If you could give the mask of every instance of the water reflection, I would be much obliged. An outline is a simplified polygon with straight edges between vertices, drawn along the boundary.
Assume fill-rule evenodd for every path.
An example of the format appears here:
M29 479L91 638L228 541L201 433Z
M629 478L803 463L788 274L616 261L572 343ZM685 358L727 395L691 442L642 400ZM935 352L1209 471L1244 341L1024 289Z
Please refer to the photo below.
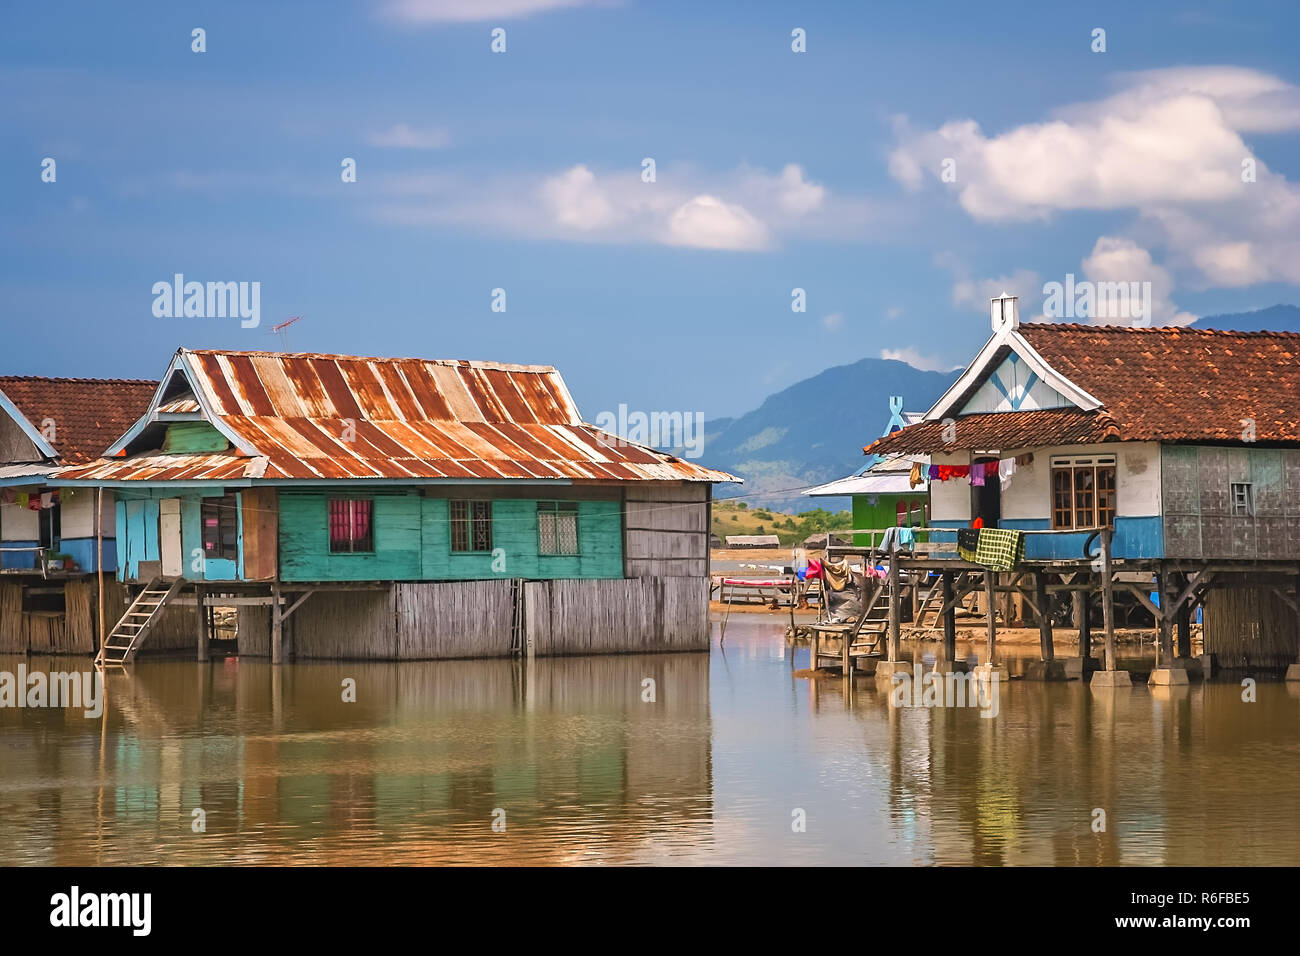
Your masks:
M302 664L277 669L259 661L139 661L130 675L110 675L105 719L87 721L78 710L0 710L0 863L172 863L592 863L1271 864L1300 863L1300 694L1282 684L1259 684L1256 703L1245 703L1235 683L1096 694L1085 685L1014 681L1001 687L998 717L983 720L976 708L894 708L875 680L802 679L808 651L787 649L777 621L731 619L724 652L538 660L531 669L507 661ZM206 833L192 832L194 809L206 813ZM1094 809L1106 811L1106 831L1093 832ZM505 810L505 832L491 829L496 810ZM356 703L342 700L348 679L356 683ZM27 663L64 671L67 659ZM646 677L654 680L655 701L643 701ZM791 827L798 810L807 817L806 833ZM14 671L19 659L0 657L0 670Z

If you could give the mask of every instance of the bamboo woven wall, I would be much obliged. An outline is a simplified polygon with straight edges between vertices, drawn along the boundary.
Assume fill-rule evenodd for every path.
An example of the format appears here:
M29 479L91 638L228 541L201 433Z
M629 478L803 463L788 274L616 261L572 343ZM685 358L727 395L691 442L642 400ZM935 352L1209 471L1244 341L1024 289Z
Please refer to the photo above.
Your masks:
M394 588L382 590L352 591L318 591L305 600L291 618L294 626L292 653L296 658L351 659L383 660L396 658L398 646L394 605L395 601Z
M1269 668L1284 668L1297 660L1297 617L1295 612L1271 591L1252 588L1235 587L1211 590L1205 599L1203 616L1205 652L1215 655L1217 665L1226 668L1258 667Z
M18 581L0 581L0 652L66 655L93 655L98 647L98 598L95 578L89 576L64 579L64 611L22 611L22 583ZM121 617L125 607L122 597L122 586L113 580L106 580L105 596L106 600L105 617L109 628ZM49 587L49 582L41 582L42 586Z
M507 579L485 581L426 584L398 584L394 586L397 641L397 658L402 659L439 659L497 657L509 655L513 606L511 596L512 582Z
M707 650L709 643L707 580L693 578L659 577L600 581L569 581L531 582L526 585L526 626L537 655L597 654L655 651Z
M21 609L22 605L22 588L19 582L11 580L0 581L0 653L26 653L28 646L27 632Z

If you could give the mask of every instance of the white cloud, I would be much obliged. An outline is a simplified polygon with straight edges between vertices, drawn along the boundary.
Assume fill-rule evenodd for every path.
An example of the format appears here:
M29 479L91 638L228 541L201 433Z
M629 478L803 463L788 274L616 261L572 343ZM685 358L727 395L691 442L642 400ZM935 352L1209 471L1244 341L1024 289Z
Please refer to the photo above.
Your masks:
M1006 293L1018 296L1024 311L1024 304L1035 301L1040 296L1041 284L1038 273L1027 269L1018 269L1009 274L990 278L976 279L961 277L954 282L952 293L953 305L967 307L988 316L990 307L990 300Z
M838 331L842 327L844 318L842 313L838 312L834 312L829 314L822 318L821 323L826 330L832 332Z
M459 23L514 19L554 10L592 5L595 0L389 0L382 6L383 14L390 19L417 25L436 23Z
M852 200L831 202L831 190L808 179L800 166L789 163L778 174L746 167L729 174L703 174L689 167L659 167L656 182L642 182L640 166L618 170L599 170L580 163L558 172L472 180L426 170L381 176L377 181L378 203L371 206L372 214L381 220L408 225L456 225L480 231L526 237L614 243L645 243L722 250L755 251L775 248L783 236L806 235L833 236L860 235L871 214Z
M1300 281L1300 190L1257 158L1241 134L1300 129L1300 88L1260 71L1233 67L1187 67L1121 76L1119 90L1107 98L1060 109L1049 120L1025 124L997 134L986 134L974 119L955 120L931 131L914 131L904 119L896 122L898 144L890 158L890 173L909 190L923 188L928 176L955 193L962 208L978 221L1038 220L1069 210L1135 210L1169 249L1171 266L1191 270L1202 282L1238 286L1267 280ZM939 179L946 158L955 161L955 183L942 183ZM1242 182L1244 160L1254 161L1256 182Z
M896 320L902 316L904 311L902 307L898 306L891 306L886 311L885 318L891 321Z
M881 359L901 361L923 371L949 371L957 367L932 355L924 355L918 352L914 347L909 346L901 349L883 348L880 353Z
M770 241L767 227L741 206L727 203L711 195L698 195L680 206L669 219L670 244L717 249L753 250L766 248Z
M387 129L372 133L367 137L367 141L374 146L384 148L397 148L427 150L443 149L450 142L446 129L435 127L422 129L413 127L405 123L399 123Z
M1150 283L1150 315L1142 317L1151 325L1173 325L1184 326L1196 320L1197 316L1180 310L1169 299L1173 284L1168 272L1153 261L1150 253L1130 239L1104 236L1098 239L1091 253L1081 264L1085 278L1094 283ZM1133 324L1133 316L1119 310L1110 315L1106 309L1116 303L1097 296L1097 313L1088 320L1093 324Z

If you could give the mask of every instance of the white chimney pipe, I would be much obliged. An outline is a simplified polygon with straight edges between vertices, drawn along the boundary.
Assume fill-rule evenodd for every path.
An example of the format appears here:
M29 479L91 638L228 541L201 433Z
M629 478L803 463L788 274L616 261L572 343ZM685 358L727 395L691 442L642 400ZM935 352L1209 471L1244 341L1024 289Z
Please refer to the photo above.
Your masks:
M1019 324L1018 307L1018 297L1003 292L1000 296L990 299L991 328L995 333L1017 329Z

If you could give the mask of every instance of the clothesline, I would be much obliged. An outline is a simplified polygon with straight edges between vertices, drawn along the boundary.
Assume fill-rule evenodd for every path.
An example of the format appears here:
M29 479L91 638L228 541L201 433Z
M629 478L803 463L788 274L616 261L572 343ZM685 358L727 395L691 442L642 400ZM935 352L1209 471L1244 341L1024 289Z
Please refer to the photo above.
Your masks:
M956 478L968 478L974 487L984 486L988 477L996 474L1003 483L1009 482L1014 475L1016 468L1029 465L1034 459L1032 451L1014 457L974 463L967 465L943 465L927 464L911 459L913 463L909 476L909 487L915 488L924 481L946 481Z

